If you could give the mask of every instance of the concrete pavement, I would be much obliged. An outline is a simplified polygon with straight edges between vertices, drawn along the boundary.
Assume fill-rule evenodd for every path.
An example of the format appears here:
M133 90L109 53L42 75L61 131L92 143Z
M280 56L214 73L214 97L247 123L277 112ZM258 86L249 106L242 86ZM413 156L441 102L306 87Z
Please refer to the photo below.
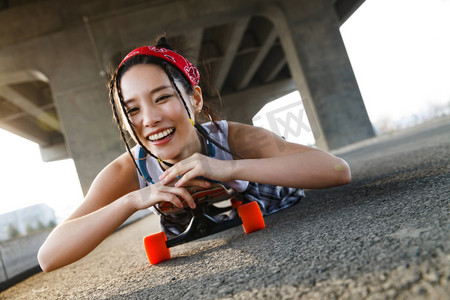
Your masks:
M238 227L210 237L172 248L172 260L153 266L148 264L142 244L142 237L158 230L157 219L153 216L147 217L115 233L83 260L48 274L40 273L0 293L0 299L262 299L441 299L450 299L450 232L449 219L450 177L449 159L450 147L450 121L445 120L339 151L339 155L350 163L353 175L352 183L346 186L328 189L308 191L306 199L292 208L265 218L267 227L263 230L247 235Z

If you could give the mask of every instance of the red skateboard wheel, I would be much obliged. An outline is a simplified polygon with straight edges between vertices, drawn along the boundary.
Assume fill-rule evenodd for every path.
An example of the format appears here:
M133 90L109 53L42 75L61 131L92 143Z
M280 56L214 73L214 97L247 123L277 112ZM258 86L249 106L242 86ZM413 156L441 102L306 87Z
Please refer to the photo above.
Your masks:
M240 206L241 204L242 206L242 201L235 200L233 197L230 201L231 201L232 210L233 209L234 209Z
M238 213L243 223L243 227L246 234L265 228L265 223L259 206L256 201L252 201L252 202L242 205L238 207Z
M167 238L164 232L160 232L148 236L144 238L144 244L146 252L148 258L150 263L154 265L167 260L171 258L170 250L166 244Z

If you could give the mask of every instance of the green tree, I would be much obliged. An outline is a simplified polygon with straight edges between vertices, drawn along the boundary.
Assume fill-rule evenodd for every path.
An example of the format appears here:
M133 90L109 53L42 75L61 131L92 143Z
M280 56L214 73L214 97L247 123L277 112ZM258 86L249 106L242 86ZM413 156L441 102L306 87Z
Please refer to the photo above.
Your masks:
M48 223L47 228L52 228L56 227L57 224L56 223L54 220L52 220Z
M37 230L41 230L45 228L45 227L41 221L40 220L37 222L36 229Z
M35 231L35 230L31 224L27 224L26 227L26 233L29 234Z
M9 238L15 238L19 236L20 236L20 232L18 230L14 225L15 224L9 224L8 229L8 234Z

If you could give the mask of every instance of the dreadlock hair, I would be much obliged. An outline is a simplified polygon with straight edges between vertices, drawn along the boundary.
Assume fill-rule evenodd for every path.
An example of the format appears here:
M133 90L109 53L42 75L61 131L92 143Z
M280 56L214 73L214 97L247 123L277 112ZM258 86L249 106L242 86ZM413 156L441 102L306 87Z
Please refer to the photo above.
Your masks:
M185 108L189 118L192 119L191 115L192 113L188 107L186 102L179 88L179 84L189 96L193 95L194 90L189 80L175 67L160 58L146 55L136 55L123 63L112 76L109 85L109 98L115 120L118 126L121 138L141 177L147 182L147 180L138 166L129 144L129 139L126 134L126 128L129 128L137 144L149 155L169 166L173 165L163 161L149 151L138 137L126 111L123 104L123 98L121 92L120 82L123 75L131 68L136 65L143 64L151 64L160 66L168 77L181 100ZM218 147L229 153L238 157L239 156L231 152L219 143L211 138L203 127L196 122L194 125L198 132L206 139ZM214 113L205 102L202 108L203 118L213 123L218 128L217 123L218 119ZM156 47L161 48L165 48L174 51L167 42L166 38L163 36L157 40Z

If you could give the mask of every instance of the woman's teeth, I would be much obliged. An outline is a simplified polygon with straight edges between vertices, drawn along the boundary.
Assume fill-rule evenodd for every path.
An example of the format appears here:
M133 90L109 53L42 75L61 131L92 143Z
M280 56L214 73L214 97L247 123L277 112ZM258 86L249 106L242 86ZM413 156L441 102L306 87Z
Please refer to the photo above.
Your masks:
M172 128L166 130L149 136L148 139L151 141L155 141L163 138L167 136L173 132L175 130Z

